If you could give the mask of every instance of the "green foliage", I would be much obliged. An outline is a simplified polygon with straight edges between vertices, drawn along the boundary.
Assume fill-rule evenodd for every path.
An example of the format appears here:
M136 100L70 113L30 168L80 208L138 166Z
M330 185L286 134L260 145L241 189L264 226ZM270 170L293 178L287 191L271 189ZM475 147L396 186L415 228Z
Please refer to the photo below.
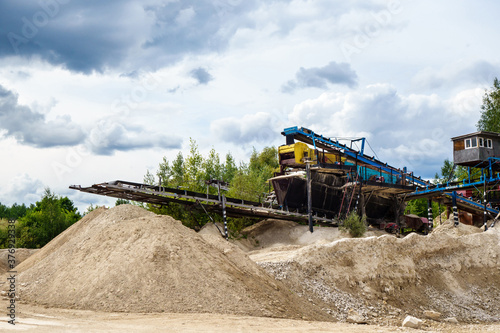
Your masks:
M227 223L228 229L232 235L234 237L238 237L243 229L251 225L255 224L258 220L253 218L245 217L241 218L227 218Z
M8 246L8 219L0 218L0 248L7 248Z
M17 247L38 248L42 247L64 230L81 218L81 216L73 204L73 202L66 197L58 197L47 188L41 200L31 207L23 217L18 220L16 230Z
M148 204L147 209L157 214L168 215L172 217L177 220L181 221L186 226L195 230L199 230L204 225L210 221L210 219L204 212L199 210L200 206L198 204L194 204L191 206L187 206L176 203L169 203L163 206L159 206ZM223 220L217 215L211 214L212 218L213 218L217 221Z
M16 220L25 215L28 209L25 205L26 204L19 205L15 203L10 207L7 206L0 203L0 218L8 219L12 219Z
M7 206L0 203L0 248L7 248L9 244L8 241L8 221L12 219L17 220L27 214L28 209L25 204L17 205L19 204L15 203L10 207Z
M235 161L231 153L229 151L226 155L226 158L222 173L223 174L222 179L231 184L235 176L238 171Z
M433 183L445 184L449 181L452 182L461 181L468 178L468 169L463 166L456 166L452 177L450 178L451 173L453 170L454 163L448 159L445 159L441 168L441 176L437 172ZM474 173L476 170L474 169L470 172Z
M97 209L98 208L100 207L98 206L94 206L91 202L90 206L88 206L86 210L83 214L84 216Z
M206 193L207 189L206 181L213 180L222 180L231 184L225 196L255 201L259 201L268 189L267 180L273 176L274 172L278 167L277 149L273 147L264 148L259 154L254 148L249 164L242 163L238 168L231 153L226 153L225 162L221 162L219 154L212 148L206 157L201 154L195 141L190 138L190 148L189 153L185 158L180 151L171 163L165 156L159 165L155 175L148 170L143 179L146 184L157 185L160 178L163 187L180 188L202 193ZM156 213L169 215L183 222L183 224L194 229L198 229L211 220L199 206L199 204L185 205L173 203L160 207L148 204L148 209ZM253 223L251 219L228 219L228 228L236 232ZM213 187L208 187L208 193L217 194L218 190ZM215 221L222 221L221 217L216 214L210 214Z
M421 199L416 199L409 201L405 210L405 214L413 214L422 217L428 218L428 200L424 198L419 198ZM438 202L432 201L432 210L433 218L435 218L441 213L445 210L445 206L440 206Z
M259 153L254 149L251 156L249 165L241 164L232 181L228 196L243 199L260 202L263 197L264 193L269 192L269 188L268 179L272 177L279 166L277 150L275 147L266 147Z
M119 199L116 200L115 205L116 206L124 204L128 204L132 203L128 200L119 198Z
M345 219L340 227L339 226L340 230L348 232L352 237L362 237L367 229L366 216L361 217L353 210Z
M500 132L500 81L495 77L491 90L486 90L483 99L483 103L481 107L481 115L479 120L476 126L479 131L483 131Z

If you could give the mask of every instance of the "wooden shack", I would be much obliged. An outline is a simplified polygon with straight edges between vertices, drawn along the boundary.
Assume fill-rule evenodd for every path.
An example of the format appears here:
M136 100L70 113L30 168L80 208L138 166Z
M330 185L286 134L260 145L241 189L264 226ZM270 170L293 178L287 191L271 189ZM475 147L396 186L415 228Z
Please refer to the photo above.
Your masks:
M500 158L500 133L480 131L452 138L453 144L453 154L454 164L457 165L472 167L483 167L487 166L489 157L496 157Z

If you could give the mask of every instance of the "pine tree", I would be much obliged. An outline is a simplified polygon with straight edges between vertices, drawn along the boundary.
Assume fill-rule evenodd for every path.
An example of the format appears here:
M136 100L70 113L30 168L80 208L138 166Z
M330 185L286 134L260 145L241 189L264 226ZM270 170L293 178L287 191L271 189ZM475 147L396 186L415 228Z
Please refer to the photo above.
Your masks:
M487 131L500 133L500 81L495 77L493 84L492 90L486 90L483 99L483 103L481 107L481 116L476 126L479 131Z

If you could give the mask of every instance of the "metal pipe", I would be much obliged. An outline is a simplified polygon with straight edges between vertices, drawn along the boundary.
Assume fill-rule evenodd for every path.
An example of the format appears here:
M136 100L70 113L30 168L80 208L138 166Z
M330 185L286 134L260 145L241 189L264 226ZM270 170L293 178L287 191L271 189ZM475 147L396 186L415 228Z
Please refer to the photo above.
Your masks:
M313 231L312 207L312 192L311 185L312 181L311 177L310 162L312 161L306 161L306 174L307 180L306 178L307 186L307 203L309 231L312 233Z

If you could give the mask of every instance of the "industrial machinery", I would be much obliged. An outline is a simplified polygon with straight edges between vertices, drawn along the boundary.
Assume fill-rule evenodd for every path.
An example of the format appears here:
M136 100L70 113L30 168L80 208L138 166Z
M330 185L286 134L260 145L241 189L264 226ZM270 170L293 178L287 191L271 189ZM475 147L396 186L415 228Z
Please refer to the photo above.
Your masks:
M478 215L485 221L500 214L491 195L500 189L500 134L488 132L478 132L454 138L454 165L468 168L468 177L458 182L448 182L444 184L435 184L415 176L412 172L392 166L364 153L365 138L353 139L347 144L338 139L327 138L303 127L289 127L282 132L286 139L286 144L278 148L280 169L270 181L273 187L275 199L271 202L251 202L235 198L226 198L220 190L231 184L221 182L214 185L220 189L218 195L213 195L151 185L122 181L113 181L86 187L74 185L69 188L85 192L160 205L172 202L187 205L198 205L205 210L220 211L224 216L246 216L266 218L270 217L308 222L312 232L314 223L337 225L352 211L365 215L370 224L384 226L390 225L391 231L411 228L425 231L432 227L432 216L430 208L428 219L403 218L405 202L417 198L428 198L429 208L433 199L452 208L458 225L459 213L472 215L468 220L464 217L462 222L480 223ZM482 194L482 202L477 201L477 193ZM361 149L352 148L359 142ZM475 199L468 196L476 193Z

